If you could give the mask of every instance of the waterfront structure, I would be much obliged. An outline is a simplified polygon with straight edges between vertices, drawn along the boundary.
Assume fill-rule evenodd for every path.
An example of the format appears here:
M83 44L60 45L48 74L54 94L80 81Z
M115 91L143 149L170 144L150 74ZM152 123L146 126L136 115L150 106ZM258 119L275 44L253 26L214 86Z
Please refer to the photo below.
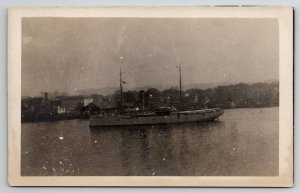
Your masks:
M64 96L60 97L57 97L58 101L59 99L61 103L61 106L65 107L66 114L67 113L69 113L75 110L76 109L80 108L84 106L84 97L82 96Z

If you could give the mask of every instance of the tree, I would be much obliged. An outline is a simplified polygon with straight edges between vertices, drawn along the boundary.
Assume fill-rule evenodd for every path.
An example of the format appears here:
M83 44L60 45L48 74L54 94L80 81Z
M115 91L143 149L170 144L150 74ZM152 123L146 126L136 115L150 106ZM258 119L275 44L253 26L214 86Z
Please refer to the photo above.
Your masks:
M154 88L149 88L146 92L148 96L153 96L151 97L157 98L161 97L161 93L158 89Z

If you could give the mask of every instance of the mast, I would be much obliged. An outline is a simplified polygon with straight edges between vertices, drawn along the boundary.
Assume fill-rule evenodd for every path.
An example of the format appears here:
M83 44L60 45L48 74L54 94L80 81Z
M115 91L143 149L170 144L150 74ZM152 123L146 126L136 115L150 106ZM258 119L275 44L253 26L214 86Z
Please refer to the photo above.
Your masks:
M122 76L122 72L120 67L120 106L122 109L123 103L123 90L122 83L123 85Z
M180 96L179 95L180 98L180 104L182 101L182 86L181 73L181 63L179 66L179 84L180 94L179 92Z
M259 99L258 99L260 104L261 100L261 82L259 82L259 88L258 93Z

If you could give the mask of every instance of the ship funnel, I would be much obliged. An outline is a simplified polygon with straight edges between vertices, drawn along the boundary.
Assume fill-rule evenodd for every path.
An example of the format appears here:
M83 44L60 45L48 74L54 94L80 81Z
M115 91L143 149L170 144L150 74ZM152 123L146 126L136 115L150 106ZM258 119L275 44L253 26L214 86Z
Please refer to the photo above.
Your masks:
M48 103L48 93L46 91L44 94L44 100L46 106Z
M141 110L145 110L145 91L144 90L140 90L139 93L139 98Z

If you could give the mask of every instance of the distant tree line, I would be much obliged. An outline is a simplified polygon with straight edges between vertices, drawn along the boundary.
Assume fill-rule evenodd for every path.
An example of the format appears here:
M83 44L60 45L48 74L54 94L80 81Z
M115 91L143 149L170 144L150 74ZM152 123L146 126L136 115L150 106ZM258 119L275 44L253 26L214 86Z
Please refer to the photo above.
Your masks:
M144 94L146 103L145 105L151 107L155 106L170 105L176 106L180 108L186 108L188 109L204 107L242 108L260 107L264 107L279 106L279 82L273 82L271 83L262 83L248 84L242 83L234 85L223 86L219 86L214 88L204 89L193 88L182 92L181 95L182 97L180 101L180 92L178 88L174 87L161 91L154 88L150 88L146 90ZM133 105L137 105L141 103L141 99L139 91L127 91L123 93L123 98L125 102ZM118 93L119 91L115 92Z

